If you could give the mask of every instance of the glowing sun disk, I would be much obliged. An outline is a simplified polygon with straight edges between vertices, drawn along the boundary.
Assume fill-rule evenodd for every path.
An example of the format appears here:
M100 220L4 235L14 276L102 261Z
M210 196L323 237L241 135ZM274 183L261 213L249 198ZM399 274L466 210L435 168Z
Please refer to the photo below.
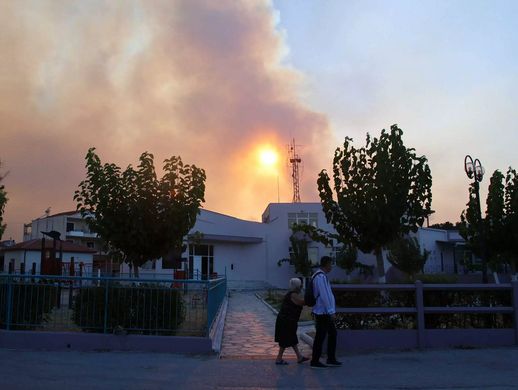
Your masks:
M278 159L278 155L277 154L274 150L270 149L265 149L261 151L259 155L261 164L267 166L271 166L275 165Z

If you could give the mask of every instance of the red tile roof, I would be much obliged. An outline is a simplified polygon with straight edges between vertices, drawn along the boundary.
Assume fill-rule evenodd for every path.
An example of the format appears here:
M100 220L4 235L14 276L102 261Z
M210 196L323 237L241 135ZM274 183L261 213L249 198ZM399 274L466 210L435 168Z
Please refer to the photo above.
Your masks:
M22 242L9 247L4 248L2 251L7 252L23 250L41 251L41 239L33 239L31 240ZM88 253L96 253L97 251L88 247L64 241L58 242L56 244L56 249L60 251L60 244L62 244L62 248L63 252ZM53 242L49 239L45 239L45 248L49 249L53 248Z

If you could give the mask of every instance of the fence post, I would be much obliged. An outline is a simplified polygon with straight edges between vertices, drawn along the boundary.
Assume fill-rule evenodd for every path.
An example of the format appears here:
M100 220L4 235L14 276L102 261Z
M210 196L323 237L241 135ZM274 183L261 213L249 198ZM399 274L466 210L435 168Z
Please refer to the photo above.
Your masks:
M515 280L511 282L512 286L513 306L513 316L515 339L515 344L518 344L518 281Z
M418 280L415 283L415 290L416 306L417 336L418 348L424 348L425 344L425 321L424 310L423 289L423 285L422 281Z
M83 262L80 262L79 265L79 278L80 276L79 283L79 287L82 288L82 283L83 269L84 265Z
M206 303L207 321L207 335L208 337L210 332L211 318L211 306L212 302L210 290L211 286L210 285L210 279L205 283L207 283L206 294L206 299L207 305Z
M13 289L12 283L13 279L9 276L7 278L7 295L6 316L6 330L10 330L10 324L12 319L13 301L12 303L13 297L13 293L12 289Z
M103 333L107 333L108 315L108 307L109 303L108 300L109 280L106 279L104 284L105 288L104 305L104 320Z

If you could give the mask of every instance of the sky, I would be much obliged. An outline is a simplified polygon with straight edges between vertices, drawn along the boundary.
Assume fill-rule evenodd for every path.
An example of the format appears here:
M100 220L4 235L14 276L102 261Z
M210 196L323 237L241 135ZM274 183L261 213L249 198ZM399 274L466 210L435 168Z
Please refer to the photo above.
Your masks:
M301 201L318 201L316 178L321 169L330 169L334 149L342 144L345 136L352 137L356 147L364 145L367 132L374 136L396 123L403 129L405 145L428 158L433 177L432 222L457 221L467 200L469 180L462 169L466 154L479 158L487 173L482 184L483 203L492 171L510 166L518 167L516 148L518 132L515 116L518 93L518 1L452 1L250 0L169 0L85 1L9 0L0 3L0 157L9 199L5 212L7 228L2 239L22 240L23 224L42 216L49 206L52 214L75 209L73 194L85 176L84 158L89 147L95 147L101 160L124 167L137 164L141 152L153 153L159 174L163 160L177 154L186 162L206 169L207 177L204 208L249 220L258 220L269 202L290 202L293 195L287 148L293 138L302 161L300 189ZM275 167L261 164L261 151L270 149L279 154Z

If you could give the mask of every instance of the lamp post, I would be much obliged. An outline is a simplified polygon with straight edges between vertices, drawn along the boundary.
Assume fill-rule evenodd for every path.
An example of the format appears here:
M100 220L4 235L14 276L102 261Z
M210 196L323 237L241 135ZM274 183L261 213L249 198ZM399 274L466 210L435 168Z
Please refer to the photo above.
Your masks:
M466 155L464 162L464 168L468 178L474 180L474 187L476 200L477 206L476 204L478 215L477 226L477 230L479 237L481 247L481 251L482 273L483 283L488 283L487 274L487 269L485 249L485 236L483 230L481 206L479 190L480 186L479 184L482 180L485 172L483 166L478 158L474 160L470 155Z

